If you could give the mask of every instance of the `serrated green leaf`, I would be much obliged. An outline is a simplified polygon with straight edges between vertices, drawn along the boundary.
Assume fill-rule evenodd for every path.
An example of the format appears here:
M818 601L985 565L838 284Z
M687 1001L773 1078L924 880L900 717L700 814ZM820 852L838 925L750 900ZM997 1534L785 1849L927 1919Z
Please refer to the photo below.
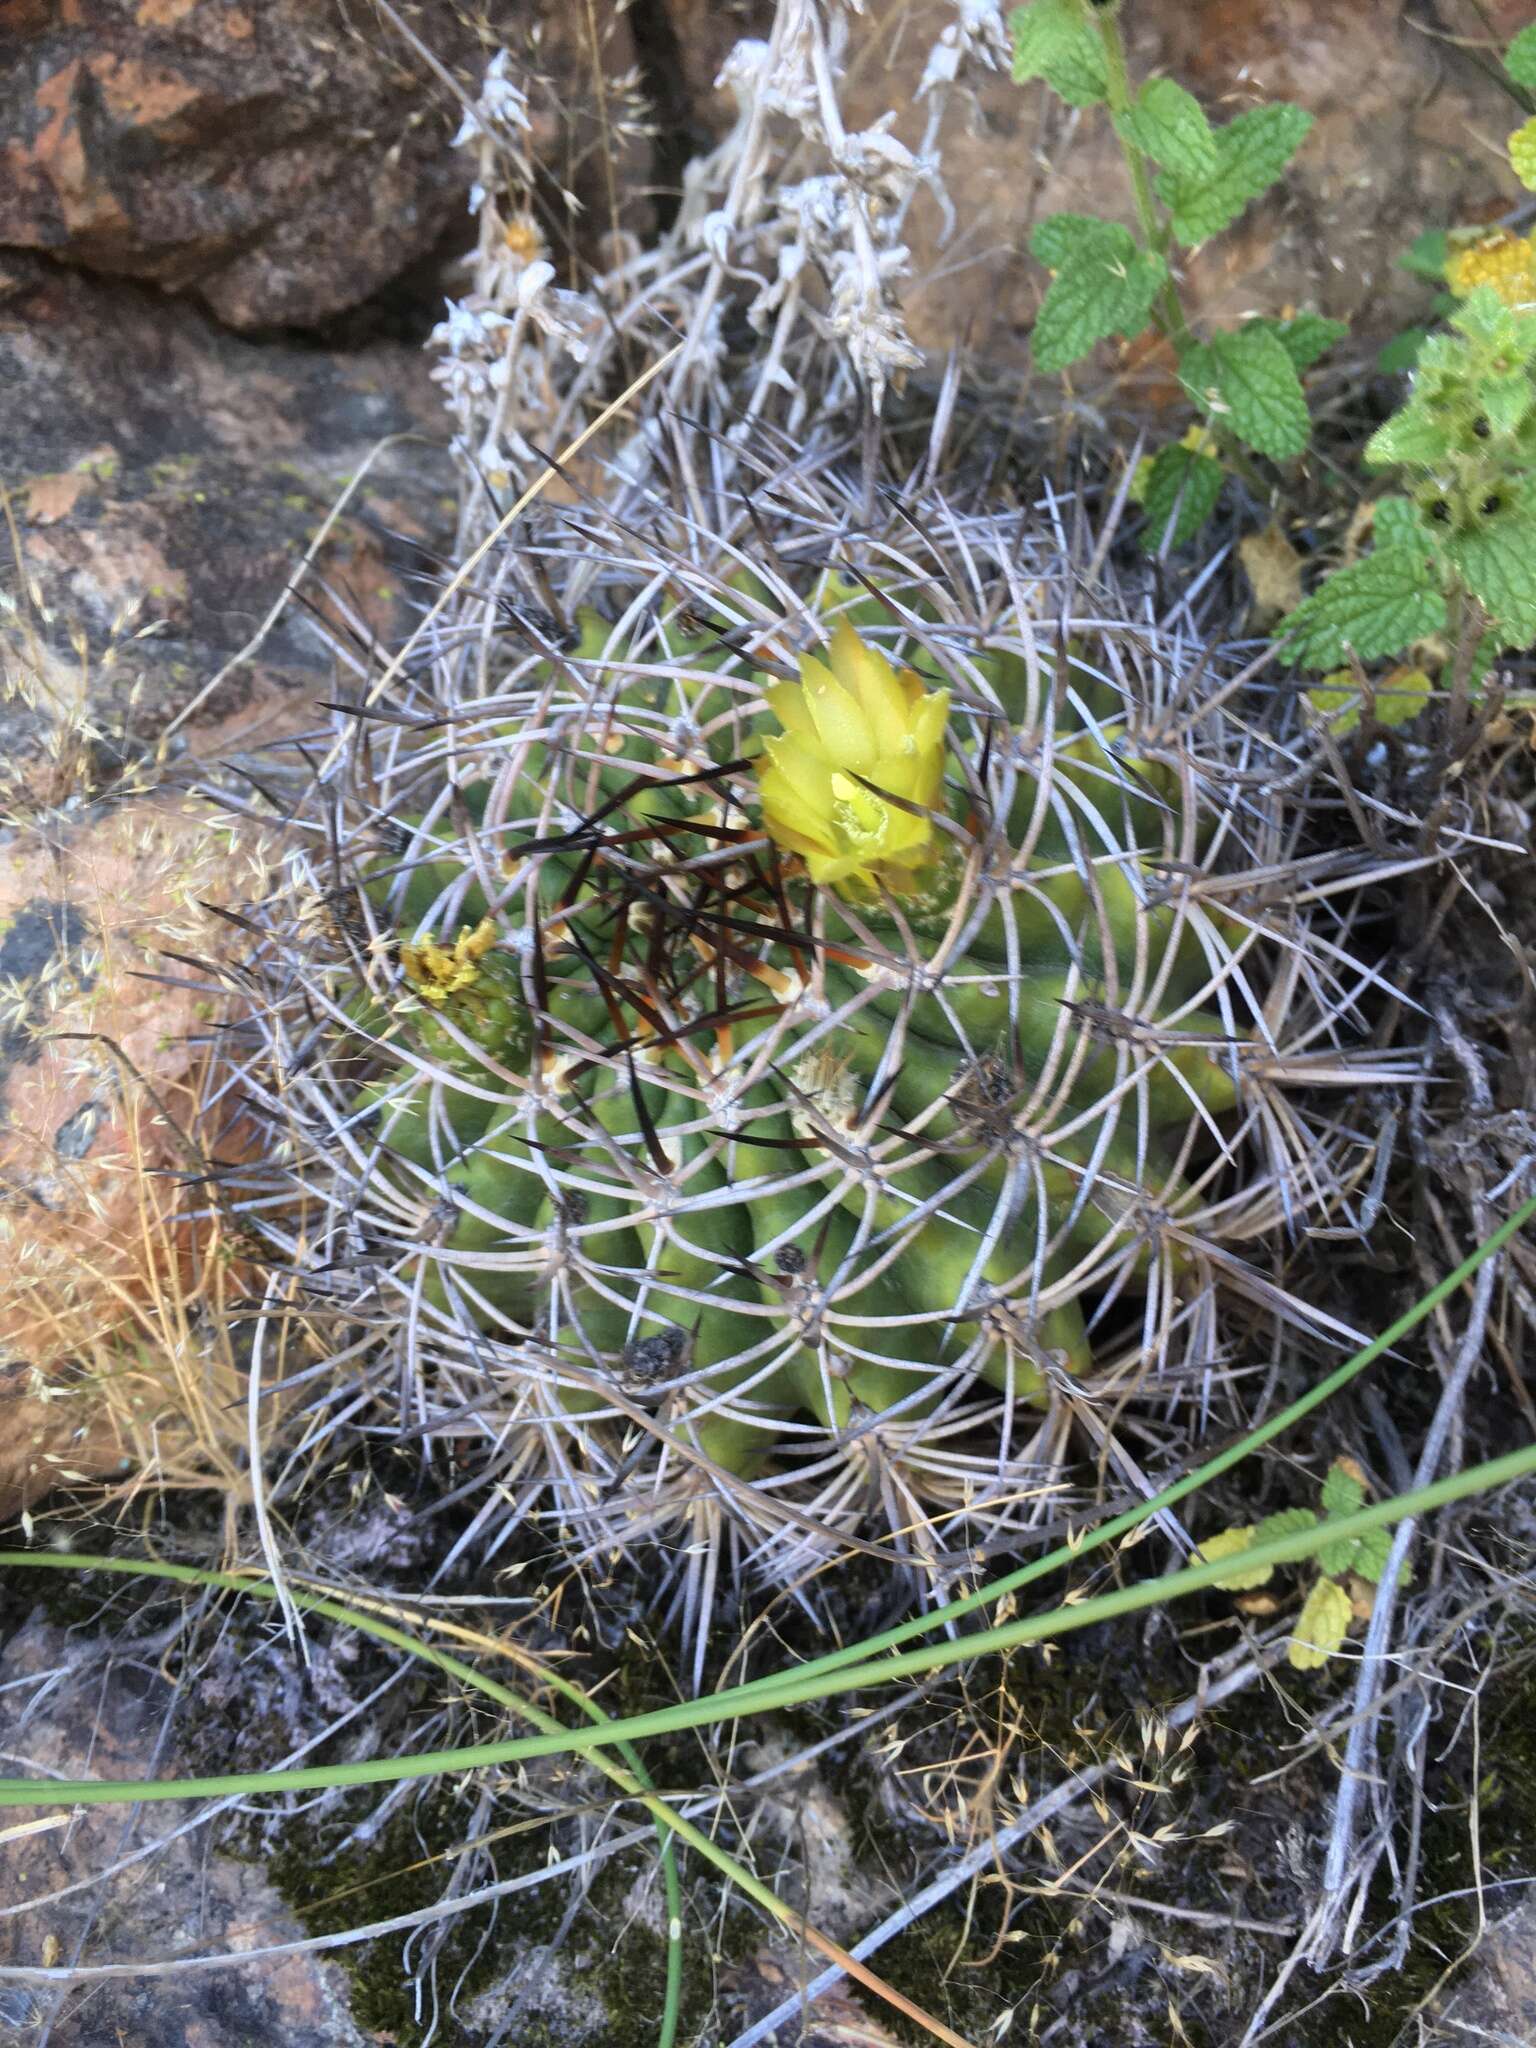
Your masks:
M1212 458L1178 443L1160 451L1150 464L1144 483L1142 499L1148 520L1141 541L1149 553L1162 549L1170 521L1174 522L1169 546L1182 547L1200 528L1213 511L1226 476L1221 464Z
M1497 509L1479 510L1475 524L1456 530L1445 543L1445 552L1467 586L1505 635L1505 645L1525 647L1536 641L1536 493L1531 486L1504 485L1491 492L1483 504Z
M1136 247L1134 239L1126 228L1098 217L1063 212L1046 216L1036 226L1031 234L1030 249L1035 259L1052 271L1060 271L1076 261L1125 259Z
M1483 413L1493 436L1510 436L1518 431L1536 403L1536 382L1527 370L1517 369L1506 373L1487 376L1481 379L1478 388Z
M1211 347L1202 343L1189 343L1178 357L1178 372L1181 384L1192 403L1208 416L1217 397L1215 361Z
M1358 1539L1353 1537L1332 1539L1322 1544L1316 1554L1318 1566L1325 1573L1333 1577L1341 1577L1351 1569L1358 1547Z
M1256 1526L1256 1541L1267 1541L1312 1528L1317 1525L1318 1517L1311 1509L1299 1507L1278 1511L1265 1518Z
M1530 90L1536 90L1536 23L1519 31L1506 51L1503 62L1507 73L1516 84Z
M1346 1637L1352 1616L1352 1607L1347 1591L1333 1579L1324 1576L1315 1583L1308 1596L1288 1647L1288 1662L1296 1669L1318 1669L1338 1650Z
M1402 331L1380 348L1376 360L1377 371L1384 375L1401 373L1412 369L1428 337L1427 329L1415 328Z
M1187 246L1196 246L1220 232L1277 179L1312 126L1312 116L1302 109L1281 101L1246 111L1215 132L1216 161L1212 169L1196 176L1170 169L1162 173L1156 189L1169 213L1174 237Z
M1450 319L1450 325L1472 341L1482 343L1486 350L1504 360L1503 367L1513 362L1530 363L1536 360L1536 314L1507 306L1492 285L1482 284L1460 301Z
M1413 399L1388 418L1371 436L1364 452L1365 463L1372 468L1408 466L1435 469L1443 465L1466 432L1466 425L1450 411L1425 403L1414 404ZM1420 362L1434 343L1432 337L1421 352Z
M1448 237L1445 229L1424 231L1396 260L1399 267L1430 282L1437 284L1443 283L1448 250Z
M1015 10L1009 19L1014 43L1013 77L1020 84L1041 76L1058 96L1074 106L1087 107L1100 103L1107 97L1107 80L1102 42L1075 0L1032 0L1032 4Z
M1386 1568L1395 1532L1385 1526L1366 1531L1359 1539L1359 1546L1352 1568L1360 1576L1374 1585L1379 1583ZM1405 1561L1399 1570L1398 1581L1399 1586L1411 1584L1411 1566Z
M1518 179L1528 189L1536 190L1536 117L1533 117L1508 136L1507 143L1511 164Z
M1038 369L1058 372L1089 353L1096 342L1113 333L1136 335L1146 324L1149 310L1168 273L1163 259L1140 249L1126 228L1090 217L1062 214L1041 223L1030 240L1033 254L1056 273L1043 301L1032 338L1032 352Z
M1305 397L1294 364L1284 345L1266 326L1251 324L1235 331L1216 334L1208 345L1210 372L1228 428L1259 453L1281 460L1300 454L1308 443L1310 423Z
M1161 166L1192 178L1201 178L1216 169L1217 152L1214 134L1198 101L1172 79L1161 77L1149 80L1140 91L1133 107L1114 121L1118 132Z
M1444 596L1425 579L1425 553L1419 545L1397 544L1379 547L1361 561L1336 572L1279 625L1277 633L1283 655L1300 668L1329 669L1343 664L1351 650L1364 662L1399 653L1418 640L1446 629Z
M1427 539L1418 508L1410 498L1394 495L1381 497L1375 503L1372 514L1372 528L1375 545L1379 547L1400 544L1425 544Z
M1430 701L1433 687L1428 675L1420 669L1397 668L1370 692L1375 723L1394 728L1404 726L1421 714ZM1337 738L1346 737L1360 726L1367 695L1356 683L1352 670L1342 669L1325 676L1320 684L1305 692L1310 711L1326 723L1329 731Z
M1243 331L1259 328L1273 334L1283 347L1298 372L1309 368L1349 332L1347 323L1312 313L1304 313L1287 320L1260 320L1247 323Z
M1254 1543L1256 1532L1252 1526L1241 1526L1220 1532L1199 1546L1194 1557L1195 1562L1218 1562L1226 1558L1239 1556ZM1245 1570L1239 1569L1216 1580L1216 1584L1222 1589L1232 1591L1248 1590L1266 1583L1273 1575L1274 1566L1266 1565Z
M1331 1519L1354 1513L1363 1503L1365 1496L1364 1486L1344 1461L1335 1461L1326 1474L1321 1491L1321 1504L1324 1515Z

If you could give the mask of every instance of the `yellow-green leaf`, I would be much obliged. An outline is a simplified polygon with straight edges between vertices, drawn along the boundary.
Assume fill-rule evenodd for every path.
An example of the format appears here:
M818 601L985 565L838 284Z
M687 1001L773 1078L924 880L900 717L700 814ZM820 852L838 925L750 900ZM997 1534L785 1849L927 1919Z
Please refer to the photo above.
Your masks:
M1516 175L1528 189L1536 190L1536 117L1533 117L1508 136L1508 147L1511 163Z
M1321 1504L1325 1515L1332 1517L1344 1516L1355 1512L1363 1504L1365 1489L1352 1461L1337 1458L1331 1465L1325 1477L1321 1492Z
M1220 1532L1204 1542L1195 1553L1195 1562L1219 1562L1225 1558L1238 1556L1252 1545L1256 1536L1255 1527L1250 1525L1230 1528ZM1274 1568L1271 1564L1239 1570L1222 1576L1215 1583L1224 1590L1235 1591L1250 1589L1264 1584L1272 1577Z
M1304 1605L1288 1649L1288 1662L1297 1670L1319 1668L1338 1650L1346 1637L1352 1616L1352 1605L1347 1591L1337 1581L1324 1577L1314 1585Z

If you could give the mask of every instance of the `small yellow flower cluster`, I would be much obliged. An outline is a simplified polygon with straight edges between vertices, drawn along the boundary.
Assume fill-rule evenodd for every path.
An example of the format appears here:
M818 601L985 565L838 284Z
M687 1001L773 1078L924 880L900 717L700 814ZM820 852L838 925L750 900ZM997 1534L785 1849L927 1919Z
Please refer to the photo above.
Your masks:
M1510 307L1529 307L1536 303L1536 238L1516 236L1507 230L1499 230L1481 237L1472 246L1451 252L1446 262L1445 275L1450 291L1463 298L1480 285L1491 285L1503 302Z
M420 945L401 945L401 966L407 980L420 999L435 1005L443 1005L450 997L473 985L480 977L479 961L496 942L497 929L493 920L487 916L472 930L463 927L451 950L438 946L427 932Z
M941 793L949 692L925 692L916 673L895 669L881 652L864 644L844 618L833 630L828 661L802 655L799 684L778 681L765 688L765 700L784 731L765 740L767 762L759 774L765 828L778 847L803 857L812 880L819 885L844 884L859 892L870 892L877 882L899 893L911 888L914 871L936 851L933 821L920 812L934 810ZM885 802L882 792L916 808Z

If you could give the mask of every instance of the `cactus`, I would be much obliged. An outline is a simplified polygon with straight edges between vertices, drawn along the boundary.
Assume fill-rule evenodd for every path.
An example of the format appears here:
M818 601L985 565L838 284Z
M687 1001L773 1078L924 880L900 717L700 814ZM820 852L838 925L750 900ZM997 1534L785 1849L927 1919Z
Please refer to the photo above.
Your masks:
M832 497L745 568L741 506L722 503L715 539L680 515L648 542L628 517L592 517L580 550L548 520L543 590L570 604L569 625L507 598L440 639L432 662L347 706L295 812L289 891L261 914L276 939L265 1034L284 1059L285 1185L304 1190L302 1225L257 1202L290 1263L352 1298L378 1373L404 1389L406 1422L450 1442L486 1482L475 1532L537 1513L590 1558L665 1538L689 1624L708 1613L722 1536L782 1577L853 1546L953 1579L981 1539L1021 1540L1078 1416L1123 1467L1123 1441L1094 1419L1099 1398L1209 1384L1237 1306L1328 1327L1244 1262L1245 1243L1324 1212L1370 1151L1285 1093L1296 1079L1352 1085L1361 1068L1346 1048L1371 974L1349 963L1346 899L1319 888L1296 910L1281 742L1231 706L1218 655L1106 579L1087 587L1080 552L1023 513L967 515L935 503L847 541ZM839 566L796 567L814 537Z

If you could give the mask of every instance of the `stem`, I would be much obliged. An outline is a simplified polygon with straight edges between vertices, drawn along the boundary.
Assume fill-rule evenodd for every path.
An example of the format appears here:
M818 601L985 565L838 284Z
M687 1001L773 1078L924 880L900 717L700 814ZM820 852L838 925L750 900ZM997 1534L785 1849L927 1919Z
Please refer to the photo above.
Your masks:
M1146 247L1166 261L1172 235L1160 216L1152 190L1146 155L1123 128L1120 117L1131 111L1132 100L1123 39L1118 24L1118 2L1113 5L1087 9L1099 34L1105 57L1107 96L1115 130L1130 177L1138 219ZM1179 357L1196 344L1170 273L1160 289L1153 310L1153 323ZM1262 504L1271 493L1240 444L1218 419L1210 422L1226 465L1246 483Z
M1146 155L1124 130L1121 117L1131 112L1132 100L1123 39L1118 24L1118 5L1087 9L1098 33L1105 57L1108 104L1131 181L1137 215L1146 249L1166 259L1170 239L1154 200ZM1170 274L1161 287L1156 304L1155 323L1179 354L1195 343Z

